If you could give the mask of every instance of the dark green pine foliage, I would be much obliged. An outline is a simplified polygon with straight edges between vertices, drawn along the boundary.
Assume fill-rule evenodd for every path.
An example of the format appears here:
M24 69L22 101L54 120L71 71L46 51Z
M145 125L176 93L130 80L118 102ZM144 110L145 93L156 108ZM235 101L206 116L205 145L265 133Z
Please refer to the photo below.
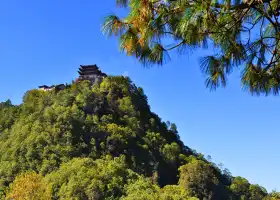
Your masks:
M206 76L206 85L211 89L226 85L228 76L234 69L241 68L241 79L242 85L254 94L278 94L280 86L280 19L280 5L279 0L165 0L116 0L117 5L128 8L128 14L123 18L113 15L106 17L102 29L103 33L109 36L114 35L118 36L120 41L120 49L130 56L136 57L139 61L145 65L157 64L161 65L170 59L168 53L172 50L176 50L180 54L200 48L211 48L214 53L201 59L201 67L202 71Z
M8 101L0 104L0 199L8 192L7 188L18 175L26 171L33 171L44 176L47 182L52 185L53 199L92 199L96 200L107 199L139 199L178 200L187 199L193 196L202 199L254 199L267 195L266 191L262 188L232 177L227 170L222 170L199 154L184 145L180 139L175 124L163 122L156 114L151 111L142 88L136 87L129 78L121 77L107 77L101 83L93 85L86 81L79 83L74 83L61 91L52 91L30 90L24 95L22 104L14 106Z
M5 102L0 103L0 117L1 115L0 122L0 132L4 131L6 129L10 128L18 117L19 115L20 110L19 107L15 106L13 106L10 100L8 100Z

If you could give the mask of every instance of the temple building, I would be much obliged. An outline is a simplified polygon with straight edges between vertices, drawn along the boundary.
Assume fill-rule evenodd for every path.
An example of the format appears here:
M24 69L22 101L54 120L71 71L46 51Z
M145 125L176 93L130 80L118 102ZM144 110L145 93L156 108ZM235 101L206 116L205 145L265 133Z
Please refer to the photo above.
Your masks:
M55 85L49 86L45 85L39 86L39 89L45 91L50 91L56 89L57 90L61 90L65 89L65 85L63 84L58 84L60 85Z
M94 83L102 81L103 78L107 77L107 75L99 70L99 68L95 65L80 65L79 72L78 70L79 76L78 81L87 80L92 81L90 82Z
M79 78L75 81L79 82L84 80L88 80L89 81L93 84L99 82L101 82L103 79L104 78L108 76L105 73L101 72L97 66L98 65L80 65L80 67L78 71L79 75ZM66 86L67 85L61 84L57 84L59 85L53 85L49 86L45 85L39 86L39 90L45 91L49 91L56 90L54 91L64 90Z
M43 85L38 87L40 88L38 89L45 91L50 91L54 89L54 86L51 86Z

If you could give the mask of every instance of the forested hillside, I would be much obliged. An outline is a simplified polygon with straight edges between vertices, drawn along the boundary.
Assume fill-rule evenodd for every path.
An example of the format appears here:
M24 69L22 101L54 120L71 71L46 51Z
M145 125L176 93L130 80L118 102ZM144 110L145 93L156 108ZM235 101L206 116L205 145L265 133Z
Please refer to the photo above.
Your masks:
M183 144L176 129L176 125L168 122L164 122L156 114L151 111L142 88L136 87L129 78L121 77L107 77L100 83L93 85L86 81L69 85L62 91L52 91L30 90L23 96L23 104L16 106L7 101L0 104L0 199L23 199L46 200L50 199L99 200L103 199L110 200L118 199L125 200L172 200L195 199L207 200L222 199L243 200L280 199L280 195L275 192L269 194L262 186L251 184L243 177L232 177L229 171L218 167L193 150Z

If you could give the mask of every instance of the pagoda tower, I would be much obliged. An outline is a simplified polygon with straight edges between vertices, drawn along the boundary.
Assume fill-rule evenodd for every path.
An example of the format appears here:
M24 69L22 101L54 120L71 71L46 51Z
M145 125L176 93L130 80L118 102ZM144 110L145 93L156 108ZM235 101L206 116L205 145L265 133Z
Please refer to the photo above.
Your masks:
M97 66L98 65L80 65L79 72L78 70L79 76L78 81L88 80L94 83L102 81L103 78L107 77L107 75L105 73L101 72Z

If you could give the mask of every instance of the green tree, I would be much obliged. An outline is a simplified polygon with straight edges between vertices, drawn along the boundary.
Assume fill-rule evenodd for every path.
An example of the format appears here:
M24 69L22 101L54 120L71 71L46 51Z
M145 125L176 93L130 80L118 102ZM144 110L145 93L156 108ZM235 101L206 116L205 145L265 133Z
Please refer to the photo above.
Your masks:
M160 194L160 200L200 200L194 197L190 198L188 192L183 188L177 185L168 185L161 189Z
M215 170L211 164L205 162L200 160L194 160L189 163L180 167L179 170L180 170L180 174L179 185L184 188L188 192L190 196L193 196L203 200L220 199L226 199L228 198L225 193L225 188L221 187L220 186L220 181L217 175Z
M125 195L120 199L123 200L159 200L159 195L160 187L152 183L151 179L141 177L137 180L138 181L132 182L126 186L125 191L126 191Z
M8 128L10 128L12 126L19 116L19 111L20 113L19 107L17 106L12 105L11 101L10 100L6 100L8 101L2 102L0 104L0 117L1 115L0 122L0 133Z
M148 64L162 64L169 59L168 52L172 50L177 49L180 54L184 54L188 49L192 50L198 48L207 48L213 46L215 54L207 56L201 60L201 67L202 71L206 76L206 85L212 89L226 85L227 81L227 77L233 70L239 66L244 66L242 72L242 83L250 92L258 94L263 93L269 93L278 94L280 86L280 52L279 48L280 34L279 24L280 5L278 0L224 0L220 1L204 0L189 1L187 0L117 0L117 5L130 8L126 17L122 19L115 15L111 15L106 18L102 29L103 33L109 36L114 34L118 36L120 40L120 49L128 55L135 56L141 63Z
M189 193L183 188L177 185L168 185L163 188L161 188L157 185L153 183L151 179L146 178L142 177L139 177L138 180L127 185L125 189L126 193L121 199L122 200L198 200L198 199L194 197L190 198Z
M280 200L280 193L275 191L273 191L273 192L269 194L265 197L264 196L263 200Z
M4 188L0 188L0 200L4 200L5 198L5 189Z
M48 175L46 178L53 186L54 199L75 199L79 200L88 199L100 200L103 199L116 199L123 195L123 188L126 183L130 180L131 181L137 177L133 172L127 169L125 162L124 157L114 158L108 156L103 159L94 160L87 158L76 158L64 164L56 171Z
M251 184L249 188L250 194L250 200L262 200L266 195L267 197L267 193L266 189L260 186L259 185Z
M239 176L237 177L235 177L230 187L231 191L234 193L235 197L239 200L249 200L250 196L250 190L249 192L250 186L250 185L247 179L243 178Z
M126 193L121 199L122 200L198 200L198 199L194 197L190 197L189 194L184 188L177 185L168 185L163 188L159 188L159 186L153 183L151 179L140 177L139 176L138 180L127 185L125 189Z

